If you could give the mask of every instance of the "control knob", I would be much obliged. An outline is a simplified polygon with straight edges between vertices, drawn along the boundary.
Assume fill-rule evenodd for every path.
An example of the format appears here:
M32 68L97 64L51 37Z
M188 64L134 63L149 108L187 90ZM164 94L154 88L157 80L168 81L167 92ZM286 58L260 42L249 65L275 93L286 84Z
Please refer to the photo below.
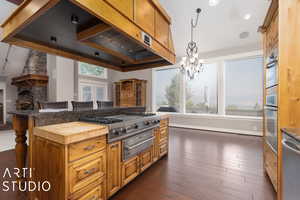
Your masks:
M113 135L119 135L119 132L115 129L113 129L112 132Z
M149 125L151 123L149 121L145 121L144 123L145 125Z

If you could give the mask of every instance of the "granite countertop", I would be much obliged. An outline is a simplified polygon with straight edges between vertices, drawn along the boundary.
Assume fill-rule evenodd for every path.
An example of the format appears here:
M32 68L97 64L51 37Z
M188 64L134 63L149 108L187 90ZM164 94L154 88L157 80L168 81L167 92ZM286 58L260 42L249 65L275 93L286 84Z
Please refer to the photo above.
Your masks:
M93 112L103 112L114 111L118 111L120 112L129 110L129 111L133 109L145 109L145 107L113 107L111 108L96 109L88 110L84 110L76 111L70 110L55 112L39 112L39 110L16 110L7 112L8 114L24 116L37 116L43 114L47 114L64 113L83 113L85 114L89 112L95 113Z
M70 122L68 123L63 123L51 125L36 127L34 129L34 135L44 138L48 140L62 144L69 144L78 142L84 140L108 134L108 127L104 125L101 125L83 122Z

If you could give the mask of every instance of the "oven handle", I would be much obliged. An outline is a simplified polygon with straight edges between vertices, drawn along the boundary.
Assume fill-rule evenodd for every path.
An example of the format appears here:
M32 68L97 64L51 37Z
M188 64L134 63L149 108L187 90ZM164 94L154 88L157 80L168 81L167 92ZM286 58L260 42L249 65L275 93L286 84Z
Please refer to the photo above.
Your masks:
M300 154L300 151L297 149L300 149L300 147L296 144L290 140L284 139L282 141L283 146L290 150L291 151L296 152L294 153ZM295 146L296 147L298 148L296 149L294 148L287 144L289 143Z
M154 136L152 136L152 137L139 143L132 146L125 146L126 149L131 150L149 141L154 139Z

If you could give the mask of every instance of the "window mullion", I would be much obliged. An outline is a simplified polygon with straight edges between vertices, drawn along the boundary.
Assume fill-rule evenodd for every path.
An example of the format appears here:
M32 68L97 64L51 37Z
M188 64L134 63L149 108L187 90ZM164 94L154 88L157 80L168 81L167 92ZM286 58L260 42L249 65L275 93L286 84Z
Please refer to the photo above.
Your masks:
M226 94L225 87L226 89L225 85L226 81L225 80L225 63L224 61L220 61L218 64L218 97L218 114L221 115L225 115L225 96Z

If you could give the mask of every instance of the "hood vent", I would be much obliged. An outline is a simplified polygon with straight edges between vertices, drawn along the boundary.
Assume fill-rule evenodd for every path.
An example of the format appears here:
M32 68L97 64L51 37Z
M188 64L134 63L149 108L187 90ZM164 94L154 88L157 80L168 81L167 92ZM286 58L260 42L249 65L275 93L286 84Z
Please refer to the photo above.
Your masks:
M43 5L36 0L25 1L2 26L4 29L4 36L3 41L16 45L30 48L46 52L105 67L121 71L129 71L174 64L175 60L175 55L172 51L155 40L153 35L149 35L141 29L133 22L129 20L115 9L111 8L111 14L101 16L102 12L96 13L92 12L93 7L87 7L84 1L71 1L63 0L49 1ZM10 27L12 23L8 23L17 21L21 14L29 15L18 26ZM109 5L104 1L98 0L93 4L96 8L98 3L100 12L103 5L107 6L106 10L108 11ZM33 8L31 14L25 11L30 8ZM116 21L116 19L125 21L122 23ZM124 27L120 27L124 23Z

